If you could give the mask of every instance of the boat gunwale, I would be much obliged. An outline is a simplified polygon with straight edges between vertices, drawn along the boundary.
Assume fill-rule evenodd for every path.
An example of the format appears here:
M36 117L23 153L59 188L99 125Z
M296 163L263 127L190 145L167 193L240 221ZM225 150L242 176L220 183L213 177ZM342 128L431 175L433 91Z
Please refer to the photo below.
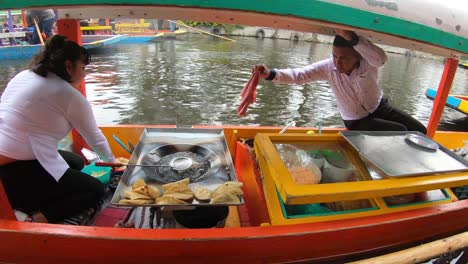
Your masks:
M282 236L280 237L298 236L310 234L320 234L325 233L359 229L367 229L372 226L373 227L391 225L406 222L411 222L452 213L468 210L468 200L460 200L452 203L391 213L380 215L362 217L358 218L337 220L322 222L294 224L288 225L263 226L251 227L234 227L215 229L197 229L125 229L110 227L84 226L75 226L56 224L33 223L10 220L0 219L0 233L8 232L23 233L28 233L34 235L44 235L83 238L134 240L160 240L169 241L189 240L193 241L216 240L249 239L261 239Z

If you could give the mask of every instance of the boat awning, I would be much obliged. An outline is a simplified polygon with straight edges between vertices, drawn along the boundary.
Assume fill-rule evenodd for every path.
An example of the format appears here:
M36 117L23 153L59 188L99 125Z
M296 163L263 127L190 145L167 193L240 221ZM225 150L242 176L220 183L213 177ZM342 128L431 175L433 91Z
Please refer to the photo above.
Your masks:
M142 18L177 19L197 21L207 21L221 23L278 28L332 35L334 28L350 29L366 36L374 42L425 52L446 57L468 56L468 29L464 25L468 25L468 8L464 5L458 4L454 1L428 1L420 0L394 1L355 1L333 0L328 1L314 0L305 1L301 0L278 0L273 4L269 1L205 1L183 0L136 0L131 2L114 0L105 1L93 0L74 1L70 0L58 0L51 6L49 1L4 0L2 4L2 9L35 8L51 7L59 9L59 17L69 19L96 18L100 17L113 18Z

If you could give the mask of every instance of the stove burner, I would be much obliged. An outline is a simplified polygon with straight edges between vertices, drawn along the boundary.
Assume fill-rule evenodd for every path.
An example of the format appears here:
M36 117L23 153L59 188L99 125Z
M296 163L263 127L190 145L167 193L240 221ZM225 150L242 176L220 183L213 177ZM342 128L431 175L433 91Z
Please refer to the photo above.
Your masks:
M192 159L188 157L174 157L169 163L172 169L179 171L183 171L188 169L192 167L192 165L194 165L193 167L195 168L199 167L199 164L197 163L194 164Z
M157 167L141 167L147 176L163 183L174 182L188 177L192 182L200 181L208 175L212 175L216 173L220 166L220 161L217 155L212 151L207 148L201 146L186 144L177 144L175 145L166 145L158 147L148 152L142 159L142 164L155 165L167 165L169 166Z
M189 161L189 167L183 170L175 170L174 167L154 167L156 172L159 177L164 179L168 182L172 182L181 180L185 178L189 178L193 182L197 181L201 177L205 175L210 168L210 164L208 160L202 156L198 154L190 152L177 152L172 154L167 155L161 158L155 165L167 165L173 163L173 161ZM198 165L191 167L192 160Z

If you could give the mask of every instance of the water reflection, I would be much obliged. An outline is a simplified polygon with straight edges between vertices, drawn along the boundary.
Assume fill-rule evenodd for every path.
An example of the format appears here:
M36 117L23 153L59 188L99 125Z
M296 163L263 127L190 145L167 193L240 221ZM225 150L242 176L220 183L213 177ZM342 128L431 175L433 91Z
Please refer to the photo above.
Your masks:
M320 122L323 126L339 127L343 126L331 91L327 82L317 82L305 85L279 85L268 82L262 82L259 87L256 103L249 108L247 118L237 118L236 109L240 101L240 91L250 76L251 65L260 63L279 68L304 66L330 56L331 46L327 44L266 39L237 38L235 43L213 38L207 38L197 35L184 35L177 39L145 44L121 45L95 53L86 78L88 98L92 104L99 124L166 124L189 125L193 124L264 125L282 126L292 121L296 122L298 126L315 126ZM389 60L381 72L380 83L392 104L405 111L427 124L433 103L425 97L425 89L430 88L437 88L443 68L443 62L388 53ZM0 79L0 87L4 87L9 79L25 67L27 60L1 62L0 73L4 78ZM468 70L459 69L455 78L451 92L455 94L468 94ZM442 122L449 123L453 120L460 120L464 115L448 108L442 118ZM464 126L455 123L455 128Z

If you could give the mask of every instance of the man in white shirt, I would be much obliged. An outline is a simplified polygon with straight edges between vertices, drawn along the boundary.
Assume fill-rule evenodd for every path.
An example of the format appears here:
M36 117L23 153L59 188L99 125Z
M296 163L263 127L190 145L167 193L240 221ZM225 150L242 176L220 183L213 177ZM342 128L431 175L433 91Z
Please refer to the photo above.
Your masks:
M336 29L337 34L333 43L332 57L301 68L293 69L278 69L270 70L263 65L255 65L253 71L260 71L260 78L283 84L305 84L313 81L324 80L328 81L335 96L340 113L346 127L350 130L395 131L417 131L427 133L425 126L409 115L391 106L383 96L383 92L378 84L378 68L384 65L387 58L383 50L364 38L351 31Z

